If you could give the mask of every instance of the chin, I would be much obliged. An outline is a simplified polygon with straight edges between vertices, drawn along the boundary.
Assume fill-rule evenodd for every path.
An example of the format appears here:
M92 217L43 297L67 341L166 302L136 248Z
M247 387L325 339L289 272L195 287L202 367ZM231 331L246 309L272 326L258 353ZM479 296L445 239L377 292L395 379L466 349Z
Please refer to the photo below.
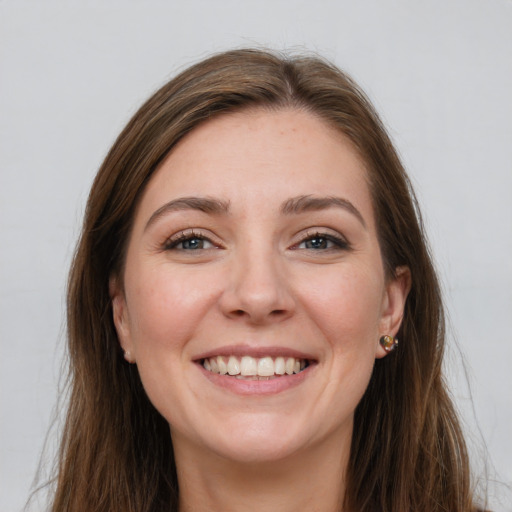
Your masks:
M268 418L255 420L255 418L244 418L235 422L224 423L215 439L205 440L205 444L210 446L212 451L224 458L241 463L254 463L275 462L286 459L301 451L307 449L310 439L305 428L300 428L297 424L293 427L291 417L281 415L278 419L272 419Z
M225 446L220 449L218 448L217 454L224 458L234 462L245 464L254 464L273 463L281 461L291 457L301 451L298 444L286 442L283 443L280 435L272 439L266 436L264 439L258 438L246 440Z

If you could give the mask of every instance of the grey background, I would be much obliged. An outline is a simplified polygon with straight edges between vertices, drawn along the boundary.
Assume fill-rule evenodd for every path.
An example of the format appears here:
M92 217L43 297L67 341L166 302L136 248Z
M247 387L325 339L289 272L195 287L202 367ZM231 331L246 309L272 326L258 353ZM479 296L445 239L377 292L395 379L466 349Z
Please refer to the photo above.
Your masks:
M415 183L443 283L451 320L447 371L457 403L463 414L477 474L486 478L481 461L486 460L493 510L512 511L509 487L512 482L512 377L509 369L512 358L512 2L508 0L322 0L314 2L298 0L132 1L0 1L0 511L20 511L28 495L56 401L64 342L64 295L66 275L91 180L113 140L133 112L152 91L186 65L216 50L257 45L319 52L352 74L368 93L382 115ZM51 460L56 428L49 437L46 461Z

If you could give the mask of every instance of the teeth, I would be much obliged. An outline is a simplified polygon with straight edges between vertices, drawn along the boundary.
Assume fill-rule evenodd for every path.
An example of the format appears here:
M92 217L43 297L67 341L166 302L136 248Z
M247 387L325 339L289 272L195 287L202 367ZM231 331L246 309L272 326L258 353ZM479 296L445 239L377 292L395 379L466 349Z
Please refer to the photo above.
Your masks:
M261 359L259 359L257 366L257 372L258 376L273 376L274 374L274 363L271 357L265 357Z
M250 356L244 356L240 359L234 356L230 356L227 360L223 355L204 359L203 365L206 370L223 375L228 375L247 380L267 380L276 376L296 374L305 369L308 365L307 361L303 359L298 359L291 357L287 358L280 356L273 359L272 357L254 358Z
M217 362L219 370L220 375L224 375L228 373L228 367L224 357L220 356L217 357Z
M233 356L230 356L229 361L228 359L227 370L229 375L236 375L240 373L240 366L239 362L237 358Z
M252 375L254 376L250 376L236 375L235 378L241 380L249 380L254 381L269 380L277 377L274 376L261 376L263 377Z
M285 361L284 357L277 357L274 364L275 366L275 373L278 375L283 375L285 372Z
M258 375L258 365L257 360L253 358L248 356L244 356L241 360L240 368L240 372L242 376L254 376Z
M295 358L287 358L285 364L285 370L286 374L291 375L294 373L295 365Z

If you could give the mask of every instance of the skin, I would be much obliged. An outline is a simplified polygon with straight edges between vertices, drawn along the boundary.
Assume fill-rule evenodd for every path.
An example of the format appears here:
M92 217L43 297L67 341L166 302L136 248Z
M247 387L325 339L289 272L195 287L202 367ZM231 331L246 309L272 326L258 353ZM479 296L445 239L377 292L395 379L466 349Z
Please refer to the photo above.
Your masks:
M396 280L386 278L377 237L372 204L364 163L346 138L309 113L293 110L255 110L218 117L199 126L180 142L150 180L138 207L127 251L123 285L113 278L110 283L116 329L129 361L136 363L149 398L169 423L177 465L182 510L238 510L242 503L244 510L340 510L353 426L353 413L366 388L376 359L387 355L377 340L384 334L397 334L410 281L407 269L398 269ZM231 377L227 388L201 367L198 357L230 348L251 354L297 350L312 361L306 371L292 378L290 387L267 388L257 382L244 387ZM222 211L201 211L189 202L165 208L170 201L189 197L214 199ZM317 198L342 198L341 202L293 210L290 199L306 196Z

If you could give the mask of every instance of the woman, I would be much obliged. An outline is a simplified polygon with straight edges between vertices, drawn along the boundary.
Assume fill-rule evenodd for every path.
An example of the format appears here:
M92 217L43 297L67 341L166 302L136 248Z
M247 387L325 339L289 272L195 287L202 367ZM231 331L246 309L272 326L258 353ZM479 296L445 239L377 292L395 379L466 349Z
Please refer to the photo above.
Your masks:
M466 450L458 421L441 376L444 329L442 302L413 192L393 146L371 105L354 83L336 68L316 58L287 59L264 51L242 50L219 54L189 68L158 91L141 107L115 142L93 184L69 281L68 323L72 384L53 511L267 510L370 511L474 511Z

